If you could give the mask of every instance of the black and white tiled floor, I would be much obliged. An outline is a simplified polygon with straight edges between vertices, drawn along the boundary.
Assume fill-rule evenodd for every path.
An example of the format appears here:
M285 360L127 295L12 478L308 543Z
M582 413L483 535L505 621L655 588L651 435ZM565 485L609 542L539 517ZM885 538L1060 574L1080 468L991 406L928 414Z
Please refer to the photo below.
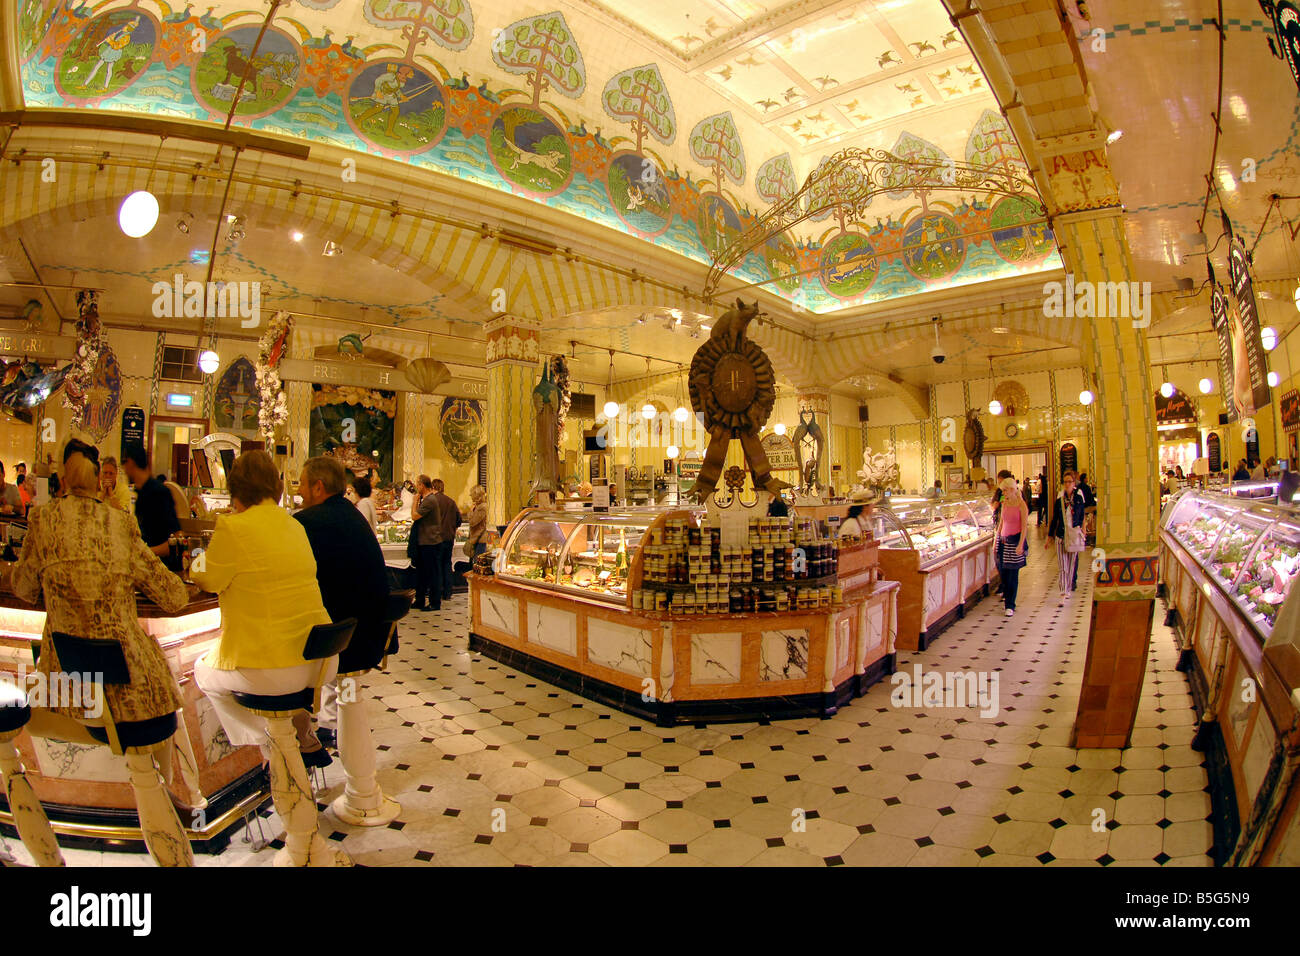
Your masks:
M346 827L325 809L320 825L359 862L368 865L698 865L1207 866L1213 838L1203 756L1190 748L1195 714L1171 633L1157 622L1132 746L1126 750L1075 750L1067 746L1086 655L1089 593L1082 593L1066 608L1057 607L1054 557L1039 546L1022 576L1018 613L1006 619L999 597L989 597L921 654L899 653L899 669L998 672L1001 712L985 719L976 709L893 707L888 679L829 719L659 728L556 688L466 651L466 598L445 602L443 612L414 614L402 628L402 652L369 686L381 784L404 808L396 822L377 831ZM253 853L238 833L223 854L197 858L205 866L270 866L273 850ZM69 865L148 864L144 855L68 851ZM327 771L322 807L342 791L338 760ZM262 824L269 836L282 832L269 809Z

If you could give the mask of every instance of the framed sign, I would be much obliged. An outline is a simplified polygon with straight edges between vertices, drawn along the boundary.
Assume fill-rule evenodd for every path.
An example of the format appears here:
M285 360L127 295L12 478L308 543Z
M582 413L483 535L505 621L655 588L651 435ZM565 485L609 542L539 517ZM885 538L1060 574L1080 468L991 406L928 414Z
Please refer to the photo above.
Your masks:
M1208 460L1208 468L1211 473L1216 473L1221 470L1222 465L1221 452L1221 440L1219 435L1215 432L1211 432L1207 434L1206 443L1206 456Z
M1061 444L1059 452L1060 471L1058 477L1068 471L1078 471L1078 454L1076 446L1071 442Z
M1280 413L1282 429L1288 431L1300 429L1300 391L1293 389L1284 394L1280 401Z
M132 447L146 447L145 430L145 412L140 406L132 405L124 409L122 415L120 447L123 451Z

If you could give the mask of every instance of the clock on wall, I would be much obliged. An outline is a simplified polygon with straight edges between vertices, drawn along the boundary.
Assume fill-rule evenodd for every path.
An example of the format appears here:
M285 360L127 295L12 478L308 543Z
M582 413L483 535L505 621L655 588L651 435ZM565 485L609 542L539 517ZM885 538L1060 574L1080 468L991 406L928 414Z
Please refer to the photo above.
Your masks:
M1019 432L1019 427L1014 423L1008 423L1005 428L1005 433L1008 438L1015 438Z

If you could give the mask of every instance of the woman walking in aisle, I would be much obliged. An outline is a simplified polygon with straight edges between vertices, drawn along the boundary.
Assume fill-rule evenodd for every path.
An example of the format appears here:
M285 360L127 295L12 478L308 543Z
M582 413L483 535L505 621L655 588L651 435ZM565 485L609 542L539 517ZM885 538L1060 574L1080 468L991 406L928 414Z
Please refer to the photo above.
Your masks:
M1001 498L997 528L1002 585L1007 617L1014 616L1018 587L1019 572L1026 565L1027 545L1028 507L1015 480L1009 477L1003 479L999 487Z
M1061 592L1058 606L1064 606L1074 591L1079 553L1083 551L1085 539L1083 526L1085 510L1084 497L1075 484L1075 473L1067 470L1062 479L1062 494L1054 503L1052 515L1049 525L1046 548L1051 549L1055 538L1059 567L1058 584Z

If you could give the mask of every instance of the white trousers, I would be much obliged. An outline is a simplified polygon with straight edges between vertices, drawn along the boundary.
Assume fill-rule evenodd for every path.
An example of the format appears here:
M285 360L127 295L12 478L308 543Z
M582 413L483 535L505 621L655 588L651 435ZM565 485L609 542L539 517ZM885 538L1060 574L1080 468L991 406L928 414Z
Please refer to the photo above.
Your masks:
M326 666L324 680L331 681L337 672L337 655L327 661L306 661L302 664L283 668L249 668L234 670L218 670L208 666L206 654L195 663L194 676L197 685L209 699L231 743L237 746L265 744L267 739L265 719L248 711L234 700L233 693L237 691L263 695L277 695L291 693L315 686L322 664Z
M1063 595L1068 596L1072 591L1075 572L1080 552L1071 552L1066 550L1063 539L1056 539L1059 568L1058 586Z

